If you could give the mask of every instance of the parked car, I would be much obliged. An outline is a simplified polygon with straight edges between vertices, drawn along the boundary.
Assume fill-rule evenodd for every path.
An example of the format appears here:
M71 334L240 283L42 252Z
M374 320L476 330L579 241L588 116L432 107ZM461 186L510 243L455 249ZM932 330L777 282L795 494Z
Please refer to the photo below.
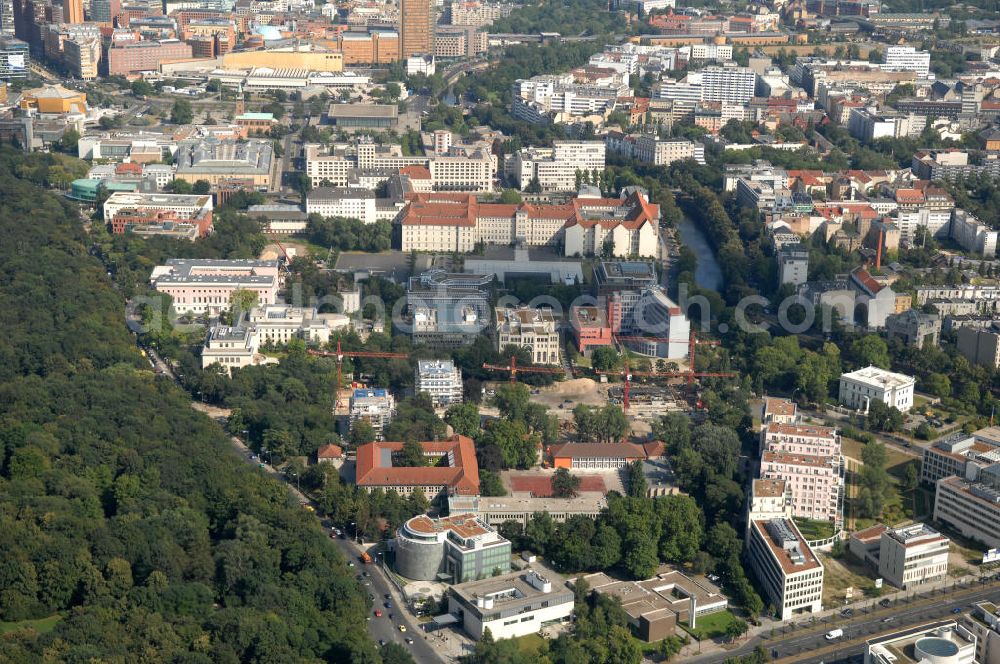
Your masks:
M837 628L826 633L824 638L829 641L836 640L844 635L843 629Z
M382 617L382 611L379 609L375 609L374 613L375 617Z

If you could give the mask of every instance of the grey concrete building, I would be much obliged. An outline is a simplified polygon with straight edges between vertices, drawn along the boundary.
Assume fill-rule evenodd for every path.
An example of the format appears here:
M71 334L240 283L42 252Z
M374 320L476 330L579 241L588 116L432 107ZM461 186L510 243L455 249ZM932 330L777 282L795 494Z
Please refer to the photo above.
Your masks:
M942 324L941 318L937 315L921 313L915 310L911 309L899 314L890 315L886 319L886 325L887 335L890 340L895 337L901 338L905 344L920 347L938 346L939 342Z

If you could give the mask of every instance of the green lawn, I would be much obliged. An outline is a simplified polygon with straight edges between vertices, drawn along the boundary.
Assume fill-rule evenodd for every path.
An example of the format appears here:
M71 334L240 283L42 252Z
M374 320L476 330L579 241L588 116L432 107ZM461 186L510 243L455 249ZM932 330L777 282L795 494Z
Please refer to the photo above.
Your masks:
M827 521L815 520L798 517L794 517L793 520L805 539L811 541L829 538L834 535L834 523Z
M532 633L517 638L518 649L523 653L527 655L537 655L545 640L538 633Z
M0 621L0 634L5 634L29 627L39 633L46 633L50 631L55 627L56 623L62 619L62 615L55 614L46 618L11 622Z
M738 620L734 614L727 610L697 618L695 628L690 628L687 623L681 623L681 627L698 640L710 639L725 635L726 629L729 624Z

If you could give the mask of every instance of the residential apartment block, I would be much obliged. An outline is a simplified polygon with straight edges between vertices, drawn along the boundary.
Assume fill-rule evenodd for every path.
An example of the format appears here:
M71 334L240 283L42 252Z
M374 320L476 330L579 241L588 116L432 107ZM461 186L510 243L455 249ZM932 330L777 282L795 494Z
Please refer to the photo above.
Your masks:
M275 303L280 282L277 260L174 259L169 259L165 264L154 268L150 277L150 282L156 290L172 296L174 310L179 314L216 314L229 309L232 294L238 290L248 290L257 293L257 304L268 305Z
M119 75L126 76L144 72L159 72L161 63L177 60L183 60L192 58L192 46L188 43L175 39L154 41L142 41L131 43L116 44L108 49L108 67L110 75Z
M750 524L759 520L768 521L772 519L793 519L793 497L789 481L778 479L754 479L751 483L750 493L747 505L747 531L749 532Z
M560 336L551 309L535 309L523 306L518 308L496 308L495 313L496 325L495 329L497 350L501 352L508 346L528 349L531 354L532 362L536 364L558 364L560 355Z
M899 588L907 590L921 584L938 581L947 577L950 540L924 524L918 523L913 525L895 529L890 529L883 533L880 540L879 575L889 583Z
M416 394L425 393L429 396L434 407L438 408L463 403L463 394L462 371L450 360L418 360L415 375L414 391Z
M371 190L359 188L319 187L309 191L306 197L306 214L316 213L324 217L339 217L359 220L364 224L374 224L377 218L375 194Z
M654 135L642 134L633 134L627 135L612 131L605 136L606 147L609 152L628 158L659 166L664 166L691 158L700 164L705 164L704 144L681 138L661 139Z
M358 422L364 422L370 425L374 432L376 441L382 441L384 430L388 425L395 414L396 404L393 395L387 390L383 388L362 388L354 390L350 399L349 414L349 420L352 427Z
M960 353L972 363L992 370L1000 367L1000 332L992 323L988 328L982 329L966 326L959 328L957 334L957 346Z
M822 597L824 568L792 521L788 519L753 520L746 544L751 568L763 588L768 599L776 608L781 620L788 620L797 614L804 612L816 613L822 610Z
M768 451L835 457L839 457L841 453L841 445L839 436L834 428L822 426L798 424L785 424L773 422L763 425L761 432L761 451Z
M777 451L764 451L761 457L760 466L760 477L764 479L785 480L793 496L793 516L833 522L839 524L842 517L842 506L844 494L844 482L842 472L842 459L838 456L827 456L792 453Z

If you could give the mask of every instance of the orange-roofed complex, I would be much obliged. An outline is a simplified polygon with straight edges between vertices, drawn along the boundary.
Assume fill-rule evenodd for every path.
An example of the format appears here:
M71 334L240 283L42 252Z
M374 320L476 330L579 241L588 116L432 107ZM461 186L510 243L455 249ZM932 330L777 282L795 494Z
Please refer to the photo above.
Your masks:
M479 495L479 476L474 445L471 439L465 436L456 435L446 441L419 442L425 458L435 465L414 467L398 465L404 442L373 442L360 446L357 451L356 474L356 485L370 491L377 488L408 494L419 488L431 499L443 492L450 495Z
M660 210L659 205L651 204L641 192L634 191L620 198L577 198L565 204L556 205L479 203L472 194L416 193L408 195L408 203L400 217L402 251L435 251L472 252L479 243L510 245L519 240L530 246L564 246L565 256L594 254L600 252L606 241L611 241L614 256L656 256Z

